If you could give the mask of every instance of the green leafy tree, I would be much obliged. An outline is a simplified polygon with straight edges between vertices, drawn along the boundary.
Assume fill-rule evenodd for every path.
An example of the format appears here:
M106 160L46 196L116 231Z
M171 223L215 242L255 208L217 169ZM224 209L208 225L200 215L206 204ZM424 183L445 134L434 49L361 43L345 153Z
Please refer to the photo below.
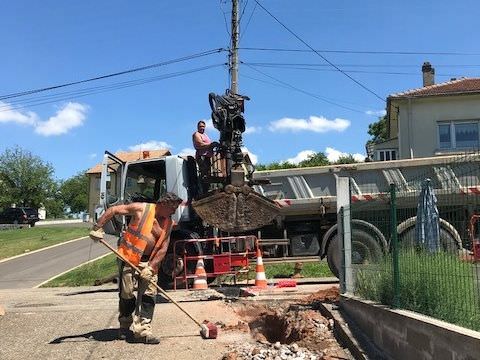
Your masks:
M64 210L65 206L65 204L63 200L61 192L59 191L59 187L57 187L57 190L52 192L52 194L46 199L44 204L48 218L63 218L65 214Z
M261 164L255 166L256 170L260 171L263 170L275 170L284 169L295 168L299 166L286 161L283 162L275 162L268 164L265 165Z
M366 143L377 143L383 141L388 140L388 130L387 117L386 115L384 116L379 118L378 121L373 123L369 124L368 130L368 134L372 136L372 138Z
M6 149L0 156L0 185L2 192L0 199L2 207L10 206L13 202L20 206L29 206L37 208L43 203L53 194L56 189L57 184L53 178L54 169L49 163L43 161L40 157L34 155L30 152L17 146L10 149Z
M349 164L356 163L360 162L356 160L352 154L347 154L349 155L340 156L338 160L333 163L335 164Z
M78 213L87 210L88 206L88 197L89 179L86 172L81 172L76 175L72 177L61 183L60 188L61 197L65 205L69 207L73 213Z
M323 166L330 165L330 162L327 157L323 152L319 152L311 155L309 155L307 159L302 161L299 163L299 167L308 167Z

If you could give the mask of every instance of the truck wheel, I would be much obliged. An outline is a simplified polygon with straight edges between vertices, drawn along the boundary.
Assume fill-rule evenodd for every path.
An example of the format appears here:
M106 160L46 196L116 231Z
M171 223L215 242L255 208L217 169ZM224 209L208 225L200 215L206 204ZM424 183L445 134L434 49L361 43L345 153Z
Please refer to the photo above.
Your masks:
M372 235L360 229L354 228L352 230L352 264L366 264L378 262L383 257L383 251L381 246ZM338 234L335 234L332 238L328 246L327 253L327 262L332 273L338 278L342 264L342 256L340 238Z
M183 250L178 245L176 249L177 253L174 257L173 251L175 242L179 240L194 239L200 238L196 232L181 229L179 230L172 231L169 248L165 257L160 266L158 274L158 285L165 289L173 286L173 276L180 276L184 271L184 264L183 257L178 253L183 253ZM193 256L202 254L202 250L200 244L197 242L184 244L187 254ZM193 261L187 262L187 269L188 273L194 273L196 265Z
M462 249L462 243L461 238L454 226L444 219L440 218L439 220L440 230L440 242L442 250L447 251L455 252L458 250ZM412 217L397 226L397 230L399 242L401 246L414 246L416 237L415 231L416 217Z
M453 252L457 252L460 248L456 240L451 233L442 227L440 227L440 243L442 251ZM402 233L399 237L399 242L400 246L408 248L414 247L416 244L416 238L415 227L411 227Z

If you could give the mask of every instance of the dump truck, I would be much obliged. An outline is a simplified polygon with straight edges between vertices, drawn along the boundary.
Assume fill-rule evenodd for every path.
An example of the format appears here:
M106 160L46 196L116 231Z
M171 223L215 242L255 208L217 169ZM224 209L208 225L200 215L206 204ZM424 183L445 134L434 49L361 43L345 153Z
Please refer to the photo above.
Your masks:
M266 256L287 259L317 256L320 260L326 258L333 273L338 274L340 266L340 239L337 229L336 178L341 175L350 177L352 204L363 203L361 213L354 213L352 221L353 263L370 262L389 250L389 229L368 220L373 217L388 217L390 207L388 193L391 183L401 190L398 195L400 207L415 209L420 188L411 181L431 178L438 201L442 243L458 249L462 249L470 216L477 212L477 198L480 193L479 170L472 174L472 169L478 168L479 155L450 156L390 161L254 172L252 185L247 194L256 194L249 206L253 208L263 199L268 199L267 206L275 203L274 212L262 219L251 220L254 225L233 230L227 220L210 223L199 214L193 205L207 198L211 206L222 206L227 213L229 205L239 212L238 207L225 199L225 194L217 189L204 195L194 157L168 156L160 158L147 158L124 163L107 151L104 156L98 216L108 207L115 204L134 201L153 202L167 191L176 193L184 200L173 217L179 226L172 234L172 244L177 240L218 236L253 234L258 238ZM180 272L183 265L181 259L174 259L170 252L161 266L166 278L175 271ZM411 235L415 228L415 217L399 218L398 231L399 239ZM125 218L117 218L105 227L108 233L119 234L126 224ZM203 250L192 246L186 251L198 254ZM218 197L217 205L213 205L208 196ZM222 228L222 221L228 224Z
M296 259L326 258L333 273L338 276L341 265L340 236L337 223L337 177L349 177L352 203L363 203L361 212L355 213L351 222L352 236L352 261L359 264L374 261L389 250L390 227L369 220L373 218L389 218L389 185L394 183L399 191L399 207L415 209L420 188L418 184L425 178L431 178L435 193L439 200L441 243L461 250L470 216L477 211L476 199L480 191L480 178L478 172L478 155L458 156L443 156L427 158L265 171L257 171L241 150L245 121L243 117L244 101L249 98L233 94L220 96L212 93L209 97L213 123L220 133L219 144L207 173L200 171L196 160L190 156L168 156L124 162L107 150L103 159L99 203L96 212L96 218L111 205L130 202L155 202L164 192L172 192L184 199L174 216L177 226L172 233L170 246L172 250L178 240L239 235L255 235L263 249L265 258ZM170 251L163 262L161 276L166 282L185 269L182 259ZM415 229L415 216L399 218L398 237L411 237ZM106 227L107 233L120 235L129 220L121 217L112 220ZM187 242L189 247L184 253L199 254L205 249L194 242Z

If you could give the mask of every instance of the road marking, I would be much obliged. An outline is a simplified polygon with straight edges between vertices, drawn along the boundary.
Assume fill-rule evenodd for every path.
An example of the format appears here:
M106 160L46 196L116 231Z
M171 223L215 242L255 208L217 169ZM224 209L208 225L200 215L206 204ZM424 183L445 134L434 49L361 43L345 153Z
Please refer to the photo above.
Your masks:
M111 252L107 252L107 253L96 258L90 260L86 262L69 269L46 280L39 284L33 287L34 288L38 288L47 283L65 274L82 266L93 262L105 257L111 254Z
M76 241L84 239L89 237L90 236L85 236L83 237L82 237L63 242L53 245L43 248L21 254L11 257L0 260L0 264L1 263L18 258L28 255L36 253L42 251L47 250L52 248L70 243Z

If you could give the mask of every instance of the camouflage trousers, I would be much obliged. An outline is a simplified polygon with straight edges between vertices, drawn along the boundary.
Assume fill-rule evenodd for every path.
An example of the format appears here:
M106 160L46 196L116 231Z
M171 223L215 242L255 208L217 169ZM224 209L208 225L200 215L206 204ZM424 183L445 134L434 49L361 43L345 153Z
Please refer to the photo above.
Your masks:
M135 336L140 337L147 336L152 334L152 328L151 324L153 316L157 291L156 287L152 284L140 278L138 274L127 264L121 262L120 266L119 289L119 315L118 319L120 324L120 328L127 329L132 326L132 330ZM140 262L139 267L141 271L148 263L148 262ZM153 280L156 284L157 280L157 275L154 275Z

